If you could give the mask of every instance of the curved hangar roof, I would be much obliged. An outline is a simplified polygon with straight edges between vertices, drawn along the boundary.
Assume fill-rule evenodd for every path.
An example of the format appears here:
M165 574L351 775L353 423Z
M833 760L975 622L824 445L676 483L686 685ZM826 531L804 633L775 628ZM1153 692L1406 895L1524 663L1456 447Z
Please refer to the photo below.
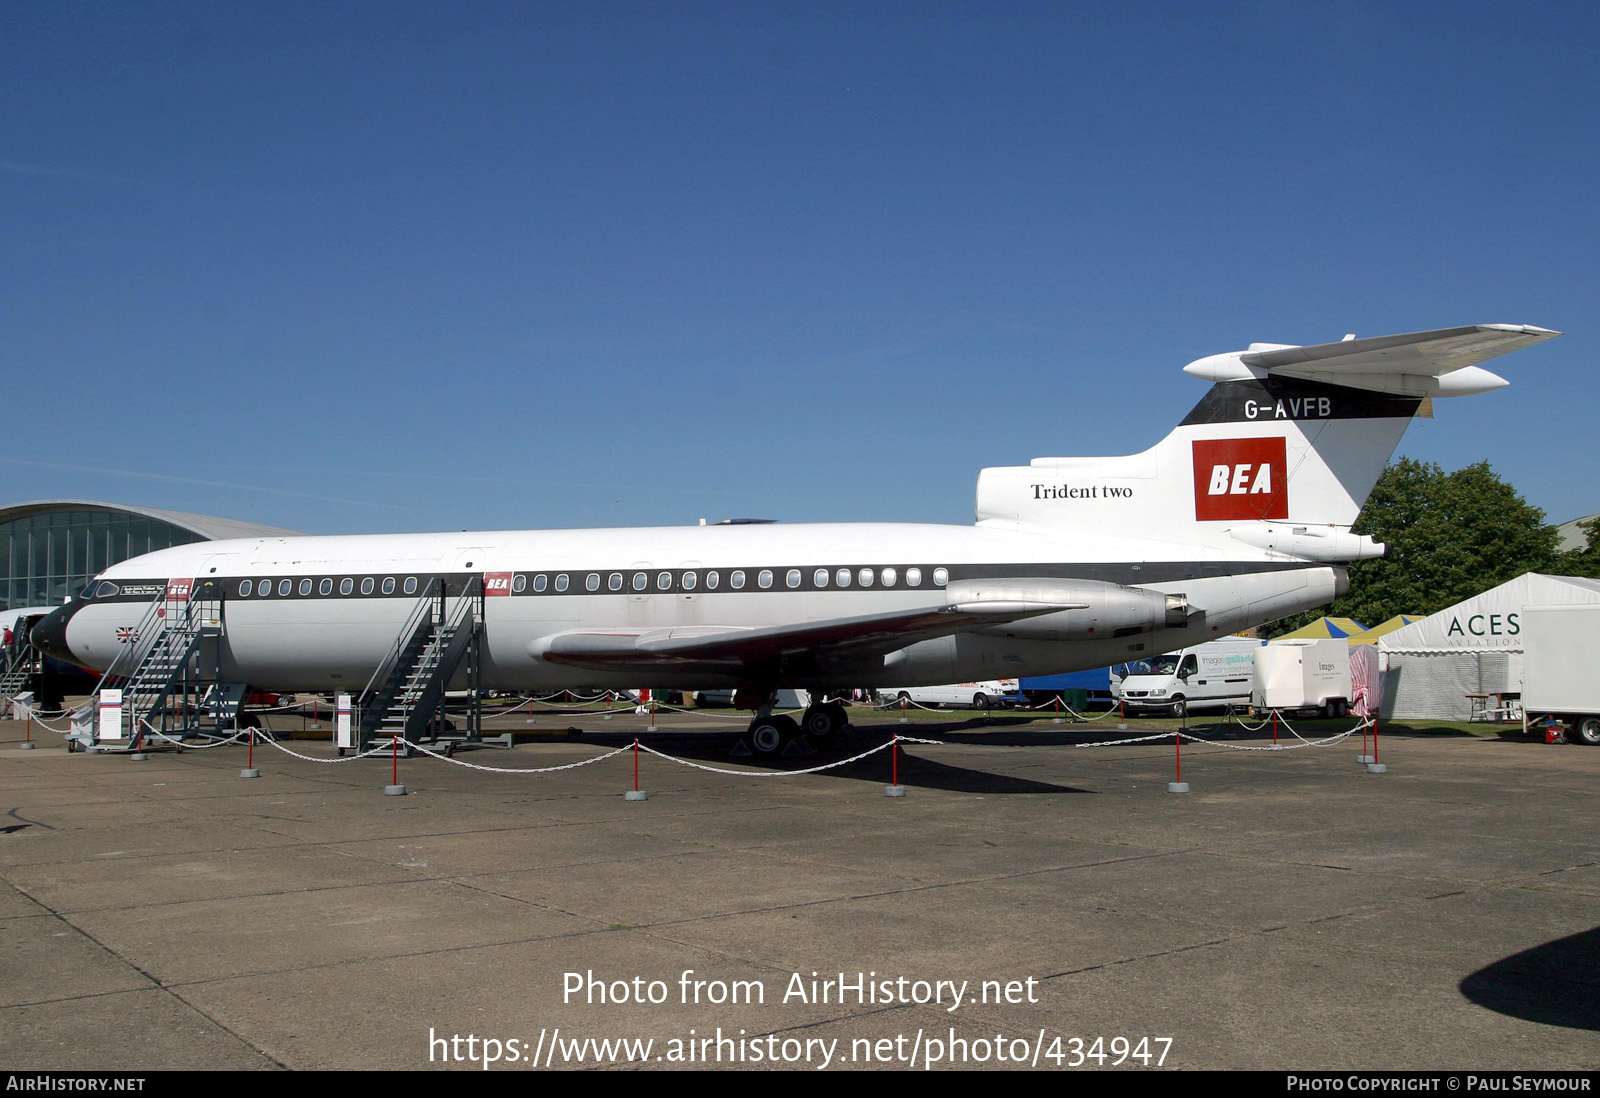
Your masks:
M295 531L223 518L82 500L31 501L0 508L0 608L58 604L111 564L158 549L205 540L294 535Z
M83 500L64 499L26 502L0 508L0 524L8 524L20 518L63 512L85 511L116 515L141 517L169 524L191 532L206 540L271 536L299 536L300 532L238 520L142 507Z

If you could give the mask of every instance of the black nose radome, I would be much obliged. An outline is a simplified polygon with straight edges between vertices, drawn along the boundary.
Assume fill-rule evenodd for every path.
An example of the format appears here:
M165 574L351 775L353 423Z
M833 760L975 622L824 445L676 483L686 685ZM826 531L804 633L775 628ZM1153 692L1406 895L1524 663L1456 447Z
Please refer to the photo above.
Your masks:
M30 639L33 646L46 655L65 662L74 663L78 662L67 646L66 637L67 624L77 609L77 603L69 603L54 610L36 623L30 634Z

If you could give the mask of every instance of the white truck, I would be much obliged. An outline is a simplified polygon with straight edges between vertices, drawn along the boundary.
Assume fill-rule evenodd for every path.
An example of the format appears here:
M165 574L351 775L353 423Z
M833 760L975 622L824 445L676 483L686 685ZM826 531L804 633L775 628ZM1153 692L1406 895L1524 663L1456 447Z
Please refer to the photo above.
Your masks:
M1325 717L1339 717L1347 714L1352 691L1348 641L1343 639L1287 639L1270 642L1256 652L1250 703L1255 709L1300 712L1316 712Z
M1521 613L1521 635L1524 646L1524 666L1522 698L1525 731L1534 720L1555 719L1565 725L1568 741L1600 747L1600 678L1595 671L1595 656L1600 650L1600 605L1528 606Z
M1019 679L1005 679L916 687L883 687L877 693L883 702L903 701L909 703L935 707L943 705L988 709L992 705L1013 704L1019 698Z
M1247 705L1250 700L1254 661L1264 642L1254 638L1227 637L1114 668L1112 672L1123 674L1117 692L1128 711L1149 711L1176 714L1181 706L1185 711Z

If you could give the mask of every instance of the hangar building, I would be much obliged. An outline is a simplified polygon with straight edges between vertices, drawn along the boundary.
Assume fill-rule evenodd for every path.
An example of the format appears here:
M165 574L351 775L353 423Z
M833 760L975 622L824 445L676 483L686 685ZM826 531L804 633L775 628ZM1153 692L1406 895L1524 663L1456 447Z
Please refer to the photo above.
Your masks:
M77 594L93 576L111 565L148 552L198 541L245 537L290 535L292 531L234 520L133 506L77 500L32 501L0 508L0 610L60 605L68 596Z

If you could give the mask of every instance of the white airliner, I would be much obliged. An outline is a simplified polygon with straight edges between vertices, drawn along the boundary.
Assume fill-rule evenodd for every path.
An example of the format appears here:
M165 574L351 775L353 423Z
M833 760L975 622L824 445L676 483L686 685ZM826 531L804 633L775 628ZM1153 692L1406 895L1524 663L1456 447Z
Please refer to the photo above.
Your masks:
M1411 419L1431 415L1431 398L1486 393L1507 383L1476 364L1560 334L1528 325L1478 325L1306 346L1263 344L1194 361L1184 371L1215 383L1189 416L1159 444L1138 454L1102 458L1045 458L980 472L972 527L902 524L725 524L670 528L254 538L183 545L116 564L37 627L32 638L44 651L97 670L109 666L156 596L196 583L221 594L226 610L220 657L222 676L266 691L361 691L432 579L455 597L483 582L482 687L523 692L579 687L735 688L741 706L758 711L750 735L769 751L794 731L767 704L777 687L804 687L817 700L838 688L928 684L1061 673L1172 651L1329 602L1347 589L1345 562L1381 555L1384 547L1349 528ZM801 719L807 731L825 735L843 723L843 709L818 702Z

